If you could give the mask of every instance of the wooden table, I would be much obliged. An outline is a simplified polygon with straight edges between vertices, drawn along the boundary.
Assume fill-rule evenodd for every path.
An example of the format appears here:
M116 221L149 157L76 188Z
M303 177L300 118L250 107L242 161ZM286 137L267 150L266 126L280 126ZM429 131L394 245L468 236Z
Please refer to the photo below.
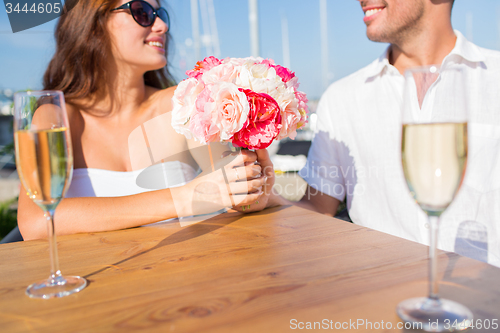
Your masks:
M91 284L80 293L59 299L43 300L30 299L25 294L26 285L47 277L49 268L47 241L37 241L0 245L0 332L6 332L227 332L281 332L319 322L335 328L350 322L365 323L350 332L376 331L399 332L408 330L395 329L400 322L395 312L396 305L406 298L427 295L427 247L402 239L294 207L280 207L249 215L226 213L201 223L182 228L176 223L111 232L58 237L60 265L64 274L85 276ZM441 296L466 304L479 319L500 319L500 269L454 254L442 252L439 257ZM382 321L385 329L390 322L393 330L381 329ZM496 332L491 329L475 331Z

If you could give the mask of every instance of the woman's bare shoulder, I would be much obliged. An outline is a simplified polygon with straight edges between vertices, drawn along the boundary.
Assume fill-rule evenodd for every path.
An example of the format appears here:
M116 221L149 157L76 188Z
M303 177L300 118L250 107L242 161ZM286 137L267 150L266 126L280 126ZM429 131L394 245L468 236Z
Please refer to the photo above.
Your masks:
M73 123L77 122L81 122L82 118L81 111L80 113L80 108L76 105L72 103L68 102L66 104L66 113L67 113L70 124Z
M177 87L178 86L174 86L164 89L160 89L148 86L146 86L148 95L150 98L159 99L166 99L171 100Z
M165 89L159 89L151 87L147 87L148 91L149 99L154 106L155 112L157 114L163 114L172 111L173 106L172 105L172 98L174 94L175 90L177 86L173 86Z

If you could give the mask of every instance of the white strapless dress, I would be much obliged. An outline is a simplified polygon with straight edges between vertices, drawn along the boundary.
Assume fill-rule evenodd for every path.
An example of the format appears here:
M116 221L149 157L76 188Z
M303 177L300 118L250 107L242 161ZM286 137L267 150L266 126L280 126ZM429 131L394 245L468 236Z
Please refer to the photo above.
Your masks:
M176 187L184 185L196 177L197 171L189 165L178 161L170 161L151 166L145 169L128 172L122 172L91 168L85 169L75 169L73 172L73 177L69 188L65 196L66 198L79 197L113 197L133 195L149 191Z

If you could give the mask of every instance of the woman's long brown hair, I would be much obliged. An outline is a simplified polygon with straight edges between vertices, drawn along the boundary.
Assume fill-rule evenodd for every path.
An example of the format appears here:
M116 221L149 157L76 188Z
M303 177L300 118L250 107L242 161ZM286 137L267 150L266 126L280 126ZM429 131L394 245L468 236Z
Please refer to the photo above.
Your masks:
M107 79L105 66L110 62L106 61L112 56L110 38L106 25L109 12L116 4L118 0L65 0L65 7L66 12L60 17L55 31L56 51L44 75L43 82L45 90L61 90L64 94L67 101L71 102L86 98L98 98L109 92L106 86ZM145 84L159 89L163 89L176 84L167 67L144 73ZM165 54L168 54L170 35L168 32L165 47Z

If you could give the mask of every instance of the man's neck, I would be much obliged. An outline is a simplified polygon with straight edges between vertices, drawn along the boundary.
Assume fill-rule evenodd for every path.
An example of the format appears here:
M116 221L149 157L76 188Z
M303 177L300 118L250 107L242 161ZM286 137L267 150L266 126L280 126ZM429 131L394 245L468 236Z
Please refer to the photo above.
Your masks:
M389 55L389 62L402 74L409 68L413 67L433 65L434 64L440 65L445 57L452 51L456 43L456 37L450 23L450 25L442 29L431 31L429 30L423 31L413 38L406 38L403 42L391 44Z

